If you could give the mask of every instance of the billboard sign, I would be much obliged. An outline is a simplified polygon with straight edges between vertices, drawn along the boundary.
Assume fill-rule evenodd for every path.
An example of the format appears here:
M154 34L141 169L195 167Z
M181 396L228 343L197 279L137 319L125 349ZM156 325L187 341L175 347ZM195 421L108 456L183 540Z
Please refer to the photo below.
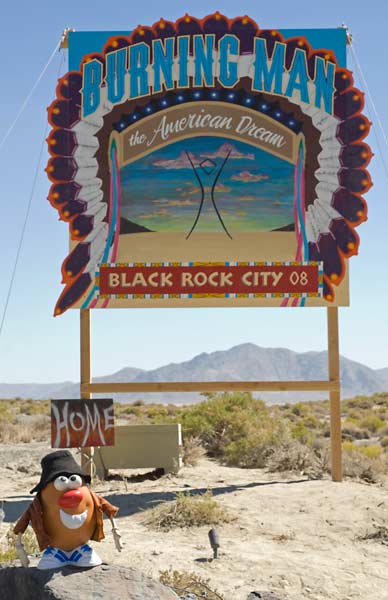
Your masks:
M346 39L344 30L333 30L333 48L323 46L328 34L310 29L311 44L304 34L287 36L276 30L262 30L249 16L229 20L218 12L201 20L186 15L174 23L162 19L150 27L140 26L130 33L106 34L98 53L90 34L70 33L69 46L72 68L57 84L57 97L48 109L52 130L47 141L51 155L46 172L52 182L48 198L70 229L70 253L61 266L64 288L55 308L57 316L69 308L223 306L335 306L348 304L347 260L358 252L359 238L354 228L366 219L367 210L363 195L372 185L366 168L372 155L364 140L371 125L363 114L363 94L353 86L353 78L344 63Z

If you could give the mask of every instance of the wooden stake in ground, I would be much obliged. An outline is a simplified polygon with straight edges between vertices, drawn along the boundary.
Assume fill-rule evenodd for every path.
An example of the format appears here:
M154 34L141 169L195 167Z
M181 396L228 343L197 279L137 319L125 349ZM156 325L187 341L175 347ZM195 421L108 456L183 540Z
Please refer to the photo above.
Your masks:
M328 336L328 369L330 382L334 384L336 389L330 389L329 393L330 401L331 446L332 460L331 464L332 480L338 482L342 481L342 466L341 425L340 385L340 368L339 351L338 328L338 307L329 307L327 310Z
M90 400L92 397L92 393L84 390L83 385L91 383L91 310L81 310L80 313L80 398ZM81 456L81 463L86 473L92 477L94 476L92 464L94 451L94 448L83 448Z

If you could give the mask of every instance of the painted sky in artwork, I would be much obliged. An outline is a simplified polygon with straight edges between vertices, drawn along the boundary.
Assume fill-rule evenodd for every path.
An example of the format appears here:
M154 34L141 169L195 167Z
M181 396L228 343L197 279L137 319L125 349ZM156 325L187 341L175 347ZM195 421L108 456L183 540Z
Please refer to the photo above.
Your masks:
M120 169L122 199L121 216L152 231L180 231L188 233L195 222L200 207L202 195L200 181L203 187L203 205L194 232L223 232L223 226L212 201L212 189L214 185L213 197L220 216L228 232L269 231L293 224L293 205L294 167L289 163L259 149L238 141L207 136L180 141L152 153Z

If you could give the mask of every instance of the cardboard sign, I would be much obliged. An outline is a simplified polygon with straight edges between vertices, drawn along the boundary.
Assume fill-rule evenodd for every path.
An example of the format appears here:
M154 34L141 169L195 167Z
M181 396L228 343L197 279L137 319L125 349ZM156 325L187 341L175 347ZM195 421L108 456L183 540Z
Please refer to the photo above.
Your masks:
M58 81L56 100L49 106L49 120L53 128L48 139L50 155L47 172L52 184L48 199L69 226L72 250L62 265L63 291L54 310L57 316L70 308L205 306L315 306L348 305L347 260L358 252L359 240L355 228L366 219L367 210L363 195L372 185L366 168L373 154L363 141L371 125L362 112L364 105L363 94L353 86L353 76L346 68L346 35L344 30L312 30L289 34L274 30L263 30L248 16L229 19L218 12L201 19L186 15L174 23L162 19L150 27L140 26L127 35L70 33L69 42L70 71ZM241 284L242 271L229 287L214 283L220 267L238 269L266 264L283 270L282 286ZM300 266L315 284L304 287L295 275L290 281L289 267ZM163 286L159 277L167 266L172 279ZM187 281L197 282L189 289L180 283L183 270ZM207 286L197 269L214 277Z
M51 400L51 446L55 448L114 446L114 412L112 399L68 400Z

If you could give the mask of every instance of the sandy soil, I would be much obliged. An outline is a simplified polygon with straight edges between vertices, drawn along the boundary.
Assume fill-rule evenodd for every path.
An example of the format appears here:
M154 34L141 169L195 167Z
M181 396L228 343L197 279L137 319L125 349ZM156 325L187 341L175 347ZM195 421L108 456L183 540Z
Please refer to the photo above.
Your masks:
M246 470L223 467L204 459L197 468L183 468L177 476L167 476L155 481L132 482L112 481L95 484L95 491L120 507L119 523L126 545L122 554L116 553L107 523L105 541L97 545L102 559L116 564L136 566L156 578L159 571L170 568L198 573L207 578L229 600L245 600L251 590L271 590L286 600L348 600L352 599L388 600L388 547L375 541L359 541L357 537L373 531L373 524L388 526L388 484L370 485L349 481L339 484L328 480L308 481L301 477L284 478L258 470ZM188 530L175 530L168 533L151 532L143 524L144 512L164 501L172 499L178 490L202 492L210 488L216 498L237 518L232 523L219 527L221 549L219 561L207 562L211 555L207 535L209 527ZM0 447L0 504L4 499L5 520L0 526L0 539L25 508L30 500L28 492L39 479L39 459L51 449L38 443Z

